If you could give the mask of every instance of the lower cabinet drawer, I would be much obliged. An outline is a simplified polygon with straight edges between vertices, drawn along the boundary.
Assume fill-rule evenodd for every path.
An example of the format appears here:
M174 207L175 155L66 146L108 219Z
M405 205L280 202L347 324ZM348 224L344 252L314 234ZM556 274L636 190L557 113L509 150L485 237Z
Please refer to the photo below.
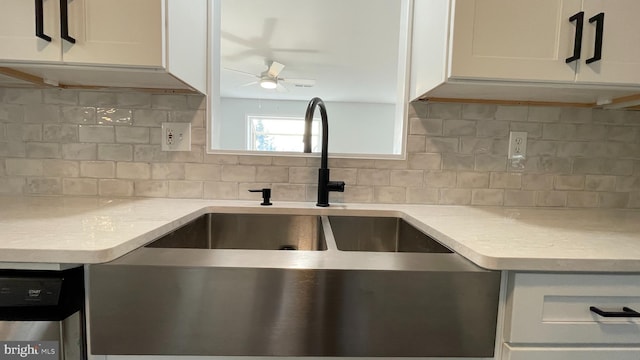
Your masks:
M507 319L504 341L511 344L619 344L640 346L640 318L633 311L640 311L640 275L576 274L550 274L517 273L510 274L509 293L507 304ZM626 309L622 317L607 317L593 312L591 306L605 311L607 316L614 312L622 313Z
M508 345L504 345L503 350L502 360L595 360L636 360L640 359L640 347L627 348L615 347L604 347L596 348L592 347L578 348L556 348L542 347L538 348L528 347L511 347Z

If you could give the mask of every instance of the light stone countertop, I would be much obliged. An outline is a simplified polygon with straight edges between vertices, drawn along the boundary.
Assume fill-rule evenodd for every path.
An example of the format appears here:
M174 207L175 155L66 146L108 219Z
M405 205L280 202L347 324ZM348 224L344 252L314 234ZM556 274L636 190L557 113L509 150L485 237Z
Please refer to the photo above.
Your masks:
M394 215L401 216L442 243L481 267L498 270L623 272L640 272L640 211L630 210L510 208L495 207L439 206L388 204L333 204L328 208L318 208L312 203L288 202L276 202L270 207L260 207L258 201L185 200L181 199L126 199L47 197L0 197L0 268L55 268L65 264L87 264L109 262L133 250L207 212L220 212L373 215Z

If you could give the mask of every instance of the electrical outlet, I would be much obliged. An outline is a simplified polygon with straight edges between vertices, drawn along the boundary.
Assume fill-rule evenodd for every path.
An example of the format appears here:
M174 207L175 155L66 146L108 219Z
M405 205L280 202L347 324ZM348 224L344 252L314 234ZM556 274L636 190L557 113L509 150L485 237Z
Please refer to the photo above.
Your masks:
M510 132L509 140L508 159L521 159L525 158L526 154L527 142L527 132Z
M161 133L162 131L161 139L162 151L191 151L191 123L162 123Z

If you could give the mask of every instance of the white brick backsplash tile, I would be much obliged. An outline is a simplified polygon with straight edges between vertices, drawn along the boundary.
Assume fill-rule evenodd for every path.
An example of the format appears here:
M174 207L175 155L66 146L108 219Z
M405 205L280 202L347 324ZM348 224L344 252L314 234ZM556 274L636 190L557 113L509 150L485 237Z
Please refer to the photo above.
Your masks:
M629 142L638 142L639 133L637 128L632 127L616 126L612 126L607 128L606 139L610 141Z
M205 154L204 158L204 162L207 163L226 165L233 165L238 164L239 160L238 161L239 155L215 154ZM285 165L283 164L273 164L276 165Z
M25 123L59 123L61 118L60 113L60 107L53 105L31 105L26 107L25 108L24 119Z
M104 92L93 91L89 92L79 92L79 105L86 105L95 106L116 105L117 103L117 94L114 92Z
M591 141L602 140L606 140L608 128L603 125L576 125L575 132L570 139L579 140Z
M333 181L344 181L348 185L356 185L357 181L358 169L337 168L335 169L330 169L330 179ZM316 181L313 183L317 183L317 179L318 169L316 169Z
M489 155L484 154L480 154L475 156L475 165L474 169L477 171L483 171L487 172L496 171L505 171L506 169L507 160L505 156Z
M27 194L48 195L60 195L62 191L61 179L59 178L39 177L35 178L28 177L26 181L25 191Z
M118 162L116 165L116 177L120 179L151 179L151 168L150 164L146 163L126 162Z
M427 171L424 175L425 186L431 188L451 188L455 187L457 175L457 173L453 171Z
M576 158L573 162L573 173L577 174L598 175L631 175L633 172L633 161L631 160L594 159L588 158Z
M446 205L469 205L471 202L471 194L472 194L470 189L449 189L443 188L438 191L440 191L439 204Z
M567 200L567 192L561 191L536 191L536 205L539 206L562 207L566 206Z
M460 152L466 154L491 154L495 152L493 150L496 145L494 139L487 138L465 137L460 137Z
M214 164L185 164L185 180L198 180L213 181L217 181L221 179L222 166Z
M345 192L342 195L342 201L350 203L369 203L373 201L374 191L373 186L356 186L350 185L345 188ZM317 187L313 187L314 193L314 197L317 192ZM312 199L316 200L316 196Z
M103 125L132 125L133 121L132 119L133 115L133 111L128 109L110 108L97 108L96 113L97 123Z
M429 118L446 119L460 119L461 115L462 105L454 103L431 103L429 109Z
M472 198L471 203L472 205L493 206L502 206L504 203L504 190L498 189L472 189Z
M78 177L80 173L80 167L78 161L58 160L54 160L53 159L49 160L43 161L43 175L46 177L63 177L67 178Z
M204 198L209 199L238 199L238 183L234 182L214 182L208 181L204 183Z
M407 169L408 165L408 163L403 159L378 159L376 160L375 161L375 168L378 169L401 170ZM353 169L351 170L355 170L357 169Z
M203 110L199 110L195 111L191 110L187 110L183 111L173 111L169 112L169 121L174 122L191 123L193 128L204 128L205 126L206 112Z
M489 173L464 172L460 172L457 175L456 188L489 188Z
M272 164L272 157L268 156L255 156L247 155L245 156L240 156L238 159L238 163L241 165L258 165L267 166Z
M205 128L198 128L192 127L191 132L191 143L194 145L206 145L207 133L207 129Z
M203 198L203 181L182 181L169 181L169 197L174 198Z
M5 162L6 171L7 175L14 176L43 176L43 160L31 159L6 159Z
M117 143L138 144L149 144L150 140L150 129L143 127L115 127L115 139Z
M134 182L129 180L104 179L100 179L98 184L99 188L99 195L102 196L127 197L134 196Z
M221 177L223 181L254 182L256 179L256 166L232 165L223 165L222 170L222 175Z
M549 173L568 174L572 171L571 159L555 157L551 156L532 156L525 159L525 172Z
M439 197L439 190L434 188L435 189L419 188L406 188L406 199L407 203L418 204L437 204Z
M517 106L499 105L496 110L495 117L496 120L517 121L526 121L528 114L528 106Z
M598 192L598 206L602 208L623 208L627 207L630 197L629 193L604 192Z
M627 113L632 114L636 111L612 110L594 109L592 112L593 123L612 124L624 124Z
M585 187L585 175L559 175L555 177L555 181L554 188L557 190L583 190Z
M462 119L475 120L491 120L495 119L497 110L498 109L497 105L489 104L462 104Z
M629 176L625 177L617 177L615 191L620 192L633 192L640 191L640 176Z
M585 189L595 191L614 191L616 184L616 177L607 175L586 175L585 180Z
M536 202L536 191L506 190L505 191L504 206L513 206L528 207L535 206Z
M203 146L195 145L191 145L191 151L169 152L162 152L162 157L167 159L172 162L193 163L202 163L204 156L204 150ZM159 145L158 148L162 148Z
M93 107L83 107L72 106L68 107L61 107L61 121L65 123L82 124L88 124L86 125L96 124L96 109Z
M62 144L62 156L64 159L77 160L93 160L97 159L97 144L75 143L70 143L68 144Z
M98 179L65 178L67 179L63 179L62 186L62 190L63 194L68 195L98 195Z
M388 186L374 186L374 202L387 203L406 203L406 188L402 187Z
M352 159L342 158L342 159L330 157L328 162L330 168L375 168L375 160L369 159ZM308 159L307 166L312 166L318 168L320 164L320 157L316 158Z
M37 89L14 89L6 88L0 95L2 96L1 100L5 103L30 105L35 104L42 104L43 98L42 91Z
M523 132L527 132L527 137L530 139L537 139L542 137L542 133L543 125L538 123L520 122L510 122L509 130L512 131Z
M133 110L133 126L160 127L162 123L168 121L168 117L167 112L162 110L143 109Z
M277 166L291 166L302 167L306 166L306 159L303 157L289 157L279 156L275 156L273 157L272 158L272 165ZM239 160L236 159L236 164Z
M22 140L27 141L41 141L43 137L43 129L42 125L38 124L27 124L19 126L14 126L14 124L10 124L8 125L10 136L13 137L13 133L16 132L20 127L22 130Z
M115 131L113 126L93 125L79 125L79 141L87 143L115 143Z
M80 161L80 177L97 178L115 178L115 164L110 161Z
M458 171L473 170L475 165L475 157L472 155L461 154L451 153L444 153L442 160L442 170L456 170Z
M14 123L23 122L24 116L24 110L22 106L18 105L6 104L0 103L0 122L10 123Z
M306 201L306 190L304 184L273 184L272 191L272 197L274 201Z
M426 137L422 135L408 135L407 141L406 150L409 153L418 153L425 152L426 150Z
M443 120L439 119L410 118L409 121L409 134L416 135L442 135L443 131Z
M24 142L20 141L7 141L9 142L0 143L0 156L19 157L26 157L26 147Z
M44 103L48 104L67 105L74 105L78 103L78 96L77 92L61 89L44 89L43 92L44 99Z
M429 152L439 153L450 152L459 152L459 144L460 140L458 138L440 137L428 137L425 139L426 151ZM423 150L417 152L424 152L424 147Z
M71 143L78 142L78 126L65 124L66 125L56 125L44 124L43 127L43 140L48 142L55 141L61 143Z
M318 169L311 167L290 167L288 173L289 183L298 184L310 184L317 183L318 175Z
M127 92L125 93L119 93L116 95L116 99L118 106L122 107L133 108L151 108L151 94L147 93L135 92Z
M593 120L593 114L592 109L588 108L566 107L562 107L560 114L560 122L569 123L591 123Z
M26 180L24 177L0 177L0 194L13 195L19 195L23 193L25 188Z
M409 103L408 112L409 117L415 117L426 118L428 117L429 109L431 104L428 103L424 101L414 101Z
M629 194L630 196L628 204L628 208L636 209L640 209L640 192L633 192ZM0 191L2 191L2 187L0 185Z
M527 143L527 156L541 156L545 155L550 156L556 156L556 150L558 142L554 141L538 140L532 140Z
M187 102L188 108L193 109L198 109L202 110L206 109L207 103L207 97L203 95L187 95Z
M599 193L595 192L571 191L567 193L567 207L586 208L592 208L598 206L598 194Z
M552 190L554 187L554 174L522 174L522 188L525 190Z
M476 121L464 120L444 120L444 126L443 135L448 136L476 136Z
M154 145L134 144L134 161L143 162L168 162L170 159L169 152L163 152L160 145Z
M168 197L168 181L148 180L135 180L134 183L134 188L135 196L148 197Z
M408 159L409 169L435 170L441 169L442 155L438 153L408 153Z
M553 122L558 122L560 119L560 115L563 108L555 107L533 106L529 106L527 120L534 122L542 122L546 123Z
M424 170L392 170L390 173L390 186L415 187L421 187L423 183L424 174Z
M497 172L492 172L490 175L489 187L495 189L520 189L522 186L522 174L517 173Z
M151 166L151 173L152 179L167 180L181 180L185 179L185 164L175 163L152 163Z
M133 160L133 146L126 144L98 144L98 160L130 161Z
M357 185L390 185L390 170L374 169L359 169L357 173Z
M161 109L184 109L188 108L187 103L187 99L186 95L174 95L154 94L151 98L151 104L152 108Z
M256 181L265 182L278 182L282 183L289 182L289 168L285 167L271 166L256 166Z

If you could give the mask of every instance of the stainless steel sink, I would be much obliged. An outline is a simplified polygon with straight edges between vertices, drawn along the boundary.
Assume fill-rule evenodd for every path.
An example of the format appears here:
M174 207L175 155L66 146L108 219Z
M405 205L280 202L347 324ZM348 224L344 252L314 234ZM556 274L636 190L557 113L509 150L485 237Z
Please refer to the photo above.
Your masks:
M439 253L451 253L453 252L399 217L395 217L330 216L329 220L338 250L349 251L394 252Z
M304 214L207 214L112 262L88 266L90 343L93 355L302 356L395 357L465 357L492 358L495 346L500 272L482 269L432 239L404 220L394 217L349 216L348 212L334 211L348 216L307 215L312 212L306 209ZM325 251L277 251L295 249Z
M231 214L211 213L203 215L170 233L147 245L147 247L158 248L187 248L210 249L243 249L266 250L327 250L326 244L318 216L302 215L246 214Z

